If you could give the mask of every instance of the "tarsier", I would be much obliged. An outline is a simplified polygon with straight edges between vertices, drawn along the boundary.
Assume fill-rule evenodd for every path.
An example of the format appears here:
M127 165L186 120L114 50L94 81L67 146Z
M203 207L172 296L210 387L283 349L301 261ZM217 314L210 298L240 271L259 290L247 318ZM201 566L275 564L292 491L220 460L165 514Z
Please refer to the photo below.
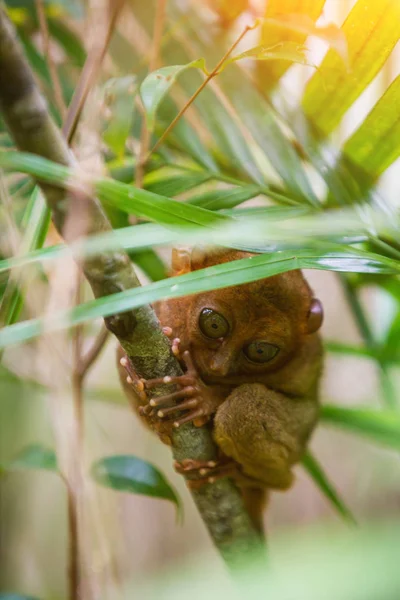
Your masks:
M262 513L269 489L286 490L293 482L292 466L301 458L318 418L318 387L322 366L322 346L317 332L322 323L323 313L320 301L313 297L312 291L300 271L292 271L254 282L161 302L154 307L165 332L173 337L172 350L182 364L184 376L166 379L181 389L166 396L151 399L151 388L164 380L145 381L138 378L128 360L119 348L119 371L124 388L139 412L162 439L167 440L171 429L189 421L199 426L208 422L219 451L219 460L202 463L190 460L174 465L180 473L196 472L201 478L187 482L194 487L222 477L231 477L240 489L247 509L257 529L262 528ZM195 248L191 251L173 251L172 274L177 275L218 264L251 256L247 253L233 250L207 251Z

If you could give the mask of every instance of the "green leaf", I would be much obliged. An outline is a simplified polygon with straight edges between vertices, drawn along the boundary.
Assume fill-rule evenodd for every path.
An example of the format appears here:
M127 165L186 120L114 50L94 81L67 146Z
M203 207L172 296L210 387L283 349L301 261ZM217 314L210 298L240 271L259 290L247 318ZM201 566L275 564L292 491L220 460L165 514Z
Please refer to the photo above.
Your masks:
M20 248L20 254L23 255L31 251L42 247L45 240L50 222L50 212L38 187L36 187L30 197L22 221L22 227L25 229ZM0 310L0 322L7 325L16 322L22 309L24 300L18 286L18 281L15 279L9 281L4 294Z
M176 506L179 514L181 510L181 503L177 494L161 472L150 463L132 455L119 455L103 458L97 461L92 465L91 472L92 476L96 482L104 486L115 490L164 499L172 501Z
M355 519L350 510L348 509L323 470L321 466L311 453L307 453L302 459L302 463L304 467L321 491L332 504L341 516L347 521L353 524L356 523Z
M266 17L265 21L267 25L278 26L276 27L287 29L305 36L312 36L317 37L328 43L331 48L335 50L345 63L347 62L347 43L346 38L342 30L334 24L322 25L316 25L313 18L306 14L302 13L284 14L283 13L274 17ZM292 42L281 42L284 43L294 43Z
M265 44L257 46L239 54L229 59L223 64L223 69L231 63L245 58L251 58L257 60L284 60L299 64L311 66L316 68L314 64L309 61L306 55L307 48L294 42L288 41L290 42L281 42L273 46Z
M68 25L65 21L54 18L48 18L48 26L50 34L58 43L62 47L69 58L75 66L83 67L86 57L86 53L80 39Z
M382 0L378 2L371 0L358 0L346 20L342 28L348 44L349 62L349 69L333 49L329 51L320 66L307 85L302 104L307 116L323 135L327 135L335 129L340 122L342 117L380 70L400 37L400 3L395 0Z
M34 319L3 328L0 332L0 348L34 338L44 331L49 332L76 325L93 319L123 312L166 298L174 298L258 280L291 270L306 268L350 272L387 273L400 273L400 266L396 261L371 253L354 250L331 250L324 253L309 249L301 249L294 251L287 251L251 257L214 266L191 273L161 281L142 287L128 290L88 302L68 311L56 313L46 319Z
M251 185L246 185L246 186L229 189L212 190L190 197L187 202L194 205L211 210L230 209L256 196L261 193L259 186Z
M361 435L369 439L390 448L398 451L400 448L400 415L397 411L381 410L379 411L367 408L347 408L331 405L323 405L321 415L322 421L327 424L331 424Z
M102 201L110 204L125 212L150 219L168 226L176 225L186 226L190 225L211 226L231 222L230 218L199 207L193 206L165 197L110 179L97 179L95 183L95 191ZM35 155L27 153L9 152L0 152L0 167L18 170L35 176L44 181L63 187L74 189L82 189L81 184L77 179L77 174L67 168Z
M325 346L328 351L333 353L342 354L364 358L369 358L377 361L381 354L374 350L366 347L360 347L334 341L326 341Z
M144 250L139 250L129 253L130 257L134 263L140 267L145 274L149 277L151 281L159 281L167 278L168 274L165 264L155 251L149 248Z
M102 201L110 204L128 213L147 218L166 226L191 226L195 225L207 227L228 224L232 218L181 202L115 181L103 179L96 181L95 186L97 194Z
M154 128L157 110L161 102L179 75L188 69L195 68L205 71L205 66L204 59L199 59L184 65L176 65L163 67L151 73L145 78L140 87L140 94L145 111L148 129L152 132Z
M173 197L197 187L206 182L209 181L212 175L208 173L196 172L183 172L179 174L163 175L162 174L158 175L157 171L154 171L144 178L143 186L146 190L169 197Z
M134 112L134 98L137 92L136 77L132 75L123 77L110 79L104 86L104 104L107 113L106 126L102 136L105 142L120 159L124 156L125 144L131 130Z
M373 108L356 132L347 140L343 148L344 155L375 180L400 156L400 74L396 78Z
M232 66L219 76L219 82L240 118L241 122L248 130L252 137L284 184L286 189L284 193L291 197L291 203L306 203L319 208L320 203L309 181L301 160L294 148L291 141L283 130L280 122L267 100L255 86L248 75L236 65ZM224 110L224 116L225 126L228 131L233 120ZM264 177L260 180L253 177L254 181L264 186ZM242 94L245 86L246 94ZM271 198L275 197L271 193Z
M320 17L326 0L269 0L266 5L265 13L265 17L262 22L261 42L273 45L278 43L291 41L300 45L304 44L307 34L274 25L272 19L295 13L299 16L302 15L307 15L313 23ZM262 62L257 64L257 79L263 90L270 90L290 66L287 61L275 61L273 62Z
M28 446L15 456L15 458L7 464L2 467L3 473L24 470L45 470L54 472L58 472L57 460L54 451L38 444L33 444Z

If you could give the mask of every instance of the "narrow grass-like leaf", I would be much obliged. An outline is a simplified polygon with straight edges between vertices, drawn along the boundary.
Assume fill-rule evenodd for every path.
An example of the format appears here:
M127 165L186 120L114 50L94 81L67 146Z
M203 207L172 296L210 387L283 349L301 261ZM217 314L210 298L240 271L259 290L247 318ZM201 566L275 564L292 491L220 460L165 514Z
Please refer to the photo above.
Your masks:
M365 173L375 180L400 156L400 74L392 83L356 131L346 142L343 148L343 154L354 163L360 166Z
M323 405L321 416L323 422L330 425L334 425L339 427L361 435L373 441L395 450L400 450L400 415L397 411L381 410L380 411L367 408L346 408L334 405Z
M119 455L103 458L97 461L92 465L91 472L92 476L97 483L115 490L154 497L171 501L176 505L178 512L181 510L181 503L177 494L161 472L154 466L150 463L132 455Z
M307 86L303 100L303 108L308 116L322 134L327 135L334 130L347 110L377 74L381 68L400 37L400 3L395 0L382 0L378 2L371 0L358 0L346 20L342 28L348 44L349 62L349 68L344 64L342 59L332 49L328 52L319 69L313 76Z
M302 459L302 463L304 467L321 491L326 497L342 517L347 521L352 524L356 523L355 519L351 512L347 507L323 470L321 466L312 454L308 451Z
M130 257L134 263L140 267L144 273L148 276L151 281L159 281L168 277L167 269L163 261L154 250L150 249L139 250L129 253Z
M41 248L45 240L50 221L50 213L38 188L36 187L33 192L27 205L22 221L22 227L26 229L21 243L20 254L23 255L33 250ZM16 322L23 306L23 297L16 280L10 280L5 290L0 310L0 322L4 325L9 325Z
M190 197L187 202L210 210L230 209L260 194L260 187L253 185L246 185L246 186L227 189L212 190Z
M72 63L79 67L83 67L86 57L86 53L80 39L73 31L66 22L60 19L53 18L49 18L48 23L49 31L51 35L58 43L62 47Z
M345 355L358 357L363 358L368 358L374 360L378 360L378 358L382 357L383 354L366 347L360 347L334 341L325 341L325 348L330 352L341 355Z
M57 313L46 319L33 319L4 328L0 333L0 347L4 347L34 338L44 331L58 330L76 325L96 318L108 316L119 313L163 299L184 296L254 281L291 270L304 268L350 272L387 273L393 274L400 273L400 266L396 261L370 253L350 249L346 251L341 250L318 253L314 250L301 249L294 252L290 251L252 257L214 266L191 273L154 283L144 287L132 289L88 302L68 311Z
M205 70L205 66L204 59L199 59L184 65L176 65L163 67L157 70L152 72L145 78L140 87L140 94L145 111L148 130L153 131L155 125L156 113L159 105L179 75L188 69L193 68Z
M167 225L190 225L211 226L230 222L230 218L199 207L193 206L165 197L110 179L97 179L94 184L96 192L102 201L109 203L123 211ZM0 166L4 168L19 170L37 177L42 180L60 186L75 189L82 185L76 178L80 176L84 178L82 173L75 173L69 169L33 154L12 152L0 152Z
M154 177L152 172L150 177L145 177L143 185L146 190L169 197L173 197L197 187L209 180L211 176L209 173L195 172L183 172L180 174L174 174L169 176L159 177Z

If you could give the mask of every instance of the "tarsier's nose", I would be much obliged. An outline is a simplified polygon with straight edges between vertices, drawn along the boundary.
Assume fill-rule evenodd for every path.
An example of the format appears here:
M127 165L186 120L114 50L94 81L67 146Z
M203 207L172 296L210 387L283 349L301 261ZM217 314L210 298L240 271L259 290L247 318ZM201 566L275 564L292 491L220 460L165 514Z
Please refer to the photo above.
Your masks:
M225 376L228 374L231 360L230 355L231 354L220 351L211 358L209 367L211 371L217 375L221 376Z

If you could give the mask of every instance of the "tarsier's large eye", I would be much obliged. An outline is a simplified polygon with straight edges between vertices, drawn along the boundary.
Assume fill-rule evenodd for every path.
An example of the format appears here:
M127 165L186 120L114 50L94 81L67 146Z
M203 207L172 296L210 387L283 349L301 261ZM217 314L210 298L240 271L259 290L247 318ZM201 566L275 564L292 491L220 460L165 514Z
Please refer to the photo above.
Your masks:
M200 314L199 321L199 325L202 332L206 337L214 339L225 337L229 331L229 325L227 320L219 313L215 311L210 308L204 308Z
M255 341L245 346L243 350L245 355L251 362L260 363L266 363L270 361L277 355L279 351L278 347L265 341Z

